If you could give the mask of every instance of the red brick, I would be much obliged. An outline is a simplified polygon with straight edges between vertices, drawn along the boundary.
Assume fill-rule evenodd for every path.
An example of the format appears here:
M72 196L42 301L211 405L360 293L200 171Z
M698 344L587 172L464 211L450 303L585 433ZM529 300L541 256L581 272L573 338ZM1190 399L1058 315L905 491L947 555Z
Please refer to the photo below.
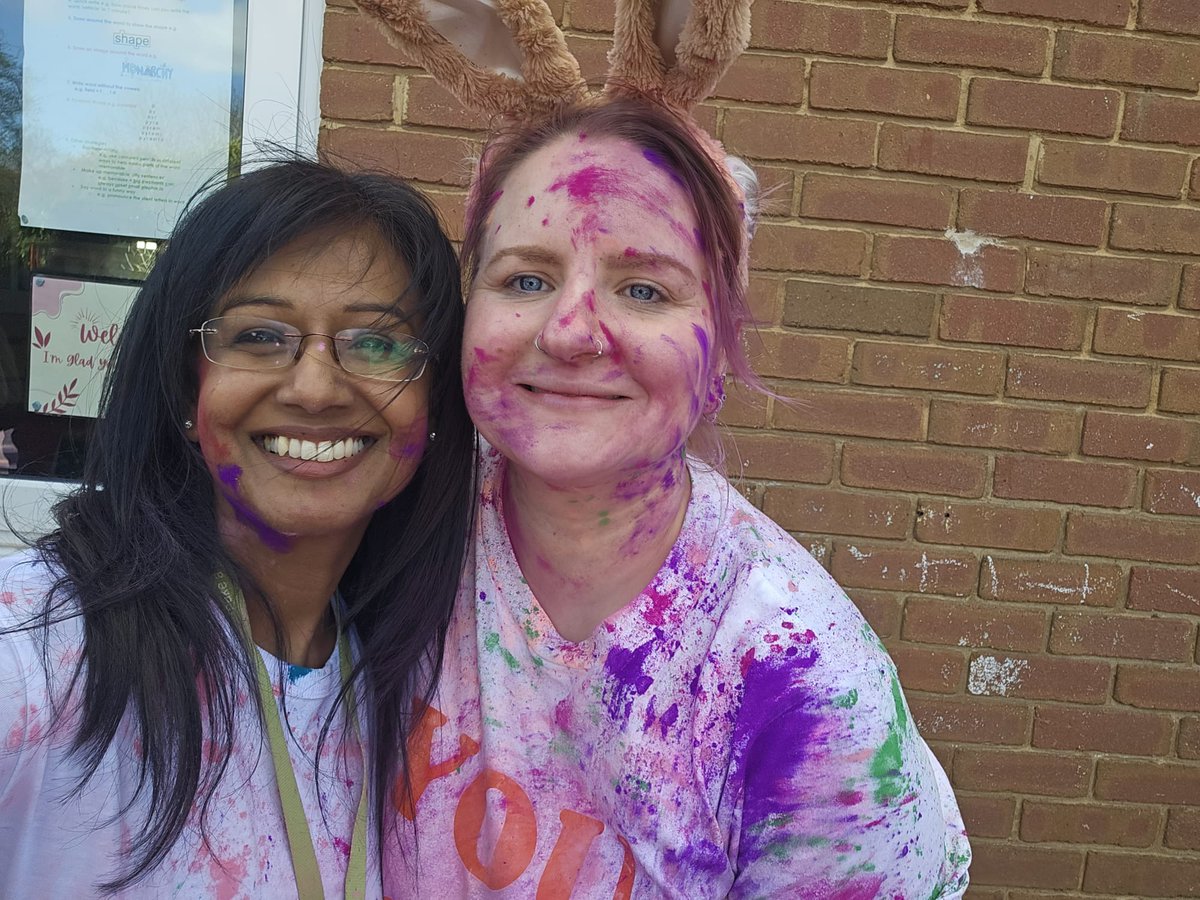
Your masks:
M831 275L858 275L862 272L867 250L867 237L863 232L809 227L773 222L764 222L757 228L751 254L751 264L758 269L812 272Z
M761 330L747 338L745 344L752 367L757 374L766 377L788 378L809 381L843 383L848 370L850 341L846 338L823 335L800 334L793 332Z
M1019 183L1023 182L1028 157L1029 137L970 133L884 122L879 129L878 167L883 170L935 175L984 181Z
M878 636L883 639L888 639L898 634L901 620L901 602L893 593L858 589L849 589L847 594Z
M1195 209L1115 203L1113 207L1113 216L1110 242L1112 246L1121 249L1149 251L1155 253L1179 253L1200 255L1200 209Z
M323 151L347 163L390 172L403 177L432 183L462 186L470 179L469 166L447 165L447 160L467 160L477 151L467 139L437 134L409 132L347 126L322 129L320 146Z
M988 647L998 650L1037 651L1044 646L1046 615L1042 610L1004 607L1000 605L910 598L906 605L901 633L903 639L917 642L972 647Z
M829 118L778 111L733 108L726 111L722 133L725 145L729 152L757 159L772 159L808 163L820 163L859 168L871 167L877 127L875 123L841 118Z
M1165 470L1147 470L1144 508L1153 513L1192 516L1200 516L1200 472L1189 472Z
M729 444L727 464L731 471L747 478L766 479L779 479L820 484L827 484L832 480L835 448L831 440L810 439L753 431L725 435Z
M1031 717L1028 705L992 700L936 698L922 697L910 697L910 707L919 731L927 740L944 740L966 743L981 743L997 745L1020 745L1025 743Z
M943 347L858 341L855 346L851 378L855 383L891 387L898 387L961 393L993 395L999 392L1004 376L1004 356L998 352L951 349Z
M1037 179L1043 184L1126 193L1135 193L1166 197L1179 197L1188 177L1190 159L1187 154L1105 145L1046 140L1043 144Z
M1200 564L1200 525L1158 518L1110 513L1087 513L1072 511L1068 516L1065 548L1067 553L1079 555L1100 556L1188 565Z
M957 75L941 72L892 69L875 66L854 65L817 60L811 65L809 106L820 109L873 112L905 117L954 120L957 114L961 81Z
M1068 889L1077 887L1080 881L1084 858L1083 850L1053 849L1023 845L1015 842L972 841L973 858L970 869L972 889L980 885L1000 885L1008 887L1029 887L1055 889ZM1008 897L1015 896L1010 891Z
M1060 611L1056 613L1052 626L1049 646L1051 652L1067 655L1082 655L1167 661L1186 661L1191 657L1195 634L1192 624L1186 620L1134 616L1118 613L1090 613Z
M929 440L934 443L1033 451L1039 453L1069 453L1079 445L1079 424L1074 412L988 403L976 403L939 399L932 400L929 418Z
M1016 809L1015 799L984 795L978 796L955 792L967 832L972 839L992 837L999 838L1009 837L1012 833Z
M767 327L780 324L779 320L781 308L780 296L784 278L773 275L751 273L749 280L747 299L756 327Z
M961 192L958 219L959 227L985 234L1091 246L1098 246L1103 242L1107 207L1104 201L1083 198L967 189Z
M891 0L891 5L915 5L929 7L934 7L944 9L966 9L969 4L969 0Z
M1035 714L1032 746L1043 749L1091 751L1127 755L1162 756L1169 752L1173 728L1171 717L1165 715L1099 708L1081 708L1070 706L1038 706ZM1101 839L1095 842L1106 843L1112 842Z
M1200 668L1193 665L1185 668L1170 668L1159 666L1143 666L1121 665L1118 672L1114 697L1118 702L1142 708L1194 712L1200 711Z
M404 110L404 122L416 125L477 130L484 130L489 126L490 118L486 114L467 110L451 93L429 77L408 77L407 82L407 94Z
M570 13L570 28L575 29L596 32L607 31L611 32L615 15L615 3L611 0L592 0L587 3L572 3Z
M572 34L567 36L567 49L578 61L582 77L589 83L594 85L602 82L609 68L607 55L612 47L612 40L609 34L603 33L597 37ZM611 29L613 20L611 15L606 18L606 24L601 26L604 31ZM710 130L710 125L702 121L702 125L706 130ZM705 105L700 105L696 110L702 110ZM698 122L704 116L698 115ZM576 3L576 8L583 5Z
M1019 290L1024 260L1020 250L983 241L969 241L880 234L876 236L872 270L876 280L968 287L1011 293Z
M892 54L897 61L1000 70L1030 76L1041 75L1046 67L1050 33L1045 28L1014 25L1005 23L966 21L922 15L899 15L896 22Z
M902 643L895 643L888 647L888 652L896 666L902 683L906 691L926 691L938 693L955 693L962 681L965 670L965 659L961 651L951 651L914 646Z
M763 427L767 425L771 405L776 402L773 398L769 398L758 392L730 380L726 385L727 390L726 400L720 412L719 423L728 426Z
M1180 758L1189 759L1200 759L1200 718L1183 718L1180 723L1177 751Z
M1032 700L1060 700L1076 703L1100 704L1107 700L1113 668L1108 662L1057 657L1043 654L1025 656L1006 654L1002 657L992 654L978 654L972 657L968 670L967 690L971 695L988 696L1002 696Z
M1089 411L1085 417L1082 447L1084 454L1158 462L1193 463L1200 458L1200 423L1156 417Z
M1097 352L1118 355L1189 361L1200 361L1200 318L1169 314L1103 308L1098 310L1093 345Z
M1088 311L1080 305L963 295L948 295L943 300L940 319L939 334L943 340L1067 350L1081 350L1088 319Z
M1174 144L1193 147L1200 146L1200 101L1148 92L1128 94L1121 135L1125 140L1151 143Z
M1084 888L1090 893L1125 894L1143 898L1170 897L1200 897L1200 860L1151 855L1144 853L1128 854L1092 852L1089 856Z
M1086 793L1090 776L1090 760L1087 756L1007 749L987 749L961 748L954 758L954 784L961 789L1065 797L1081 797ZM1013 886L1022 886L1020 883L1004 882Z
M950 189L930 184L818 174L805 175L799 213L805 217L943 230L950 224L954 195Z
M898 447L855 442L844 445L841 469L841 482L849 486L970 497L981 497L986 483L987 458L978 454L948 451L927 447Z
M1056 36L1053 69L1053 76L1058 79L1093 82L1097 81L1184 90L1193 92L1200 88L1200 47L1183 42L1133 36L1062 30Z
M330 68L326 66L321 75L320 107L323 116L330 119L377 121L391 121L393 117L393 94L395 78L390 75Z
M1105 26L1123 27L1128 22L1130 0L978 0L978 9L983 12L1033 17Z
M1030 800L1023 804L1020 827L1021 840L1028 842L1062 842L1074 844L1102 844L1135 847L1148 847L1155 841L1161 822L1161 811L1152 807L1137 807L1106 805L1090 803L1062 803Z
M1165 846L1172 848L1196 851L1200 849L1200 809L1177 808L1170 810L1164 841Z
M1189 197L1193 200L1200 200L1200 159L1193 166L1189 189Z
M876 494L817 488L782 485L771 485L766 488L764 512L787 530L883 538L903 538L910 529L914 513L912 500L884 497Z
M322 52L325 60L333 62L347 62L381 64L398 67L416 65L415 60L388 42L384 27L373 18L354 10L340 11L327 10L324 17Z
M1200 266L1194 265L1184 266L1179 295L1178 304L1180 309L1200 310Z
M1154 371L1149 365L1126 364L1032 354L1014 353L1010 355L1005 395L1016 398L1073 402L1143 408L1149 403Z
M984 558L981 574L980 595L985 598L1010 601L1085 605L1107 607L1114 606L1122 593L1123 577L1119 566L1114 564L1031 559L1003 558L989 555Z
M798 328L846 330L858 332L924 337L930 336L936 299L935 293L868 286L823 283L793 278L787 282L782 324Z
M1097 798L1137 802L1200 806L1200 766L1188 764L1141 761L1125 761L1101 759L1097 765L1095 792Z
M918 542L1047 552L1057 547L1062 529L1062 514L1057 510L1038 507L1018 507L1002 506L992 502L974 504L957 501L922 499L918 504L915 534Z
M878 59L886 59L890 33L890 18L884 10L852 9L806 3L782 2L778 0L758 0L751 9L751 46L823 55Z
M800 105L804 95L804 68L802 64L782 66L780 57L763 54L745 53L736 59L714 89L713 96L728 100L751 101L785 105Z
M1181 267L1176 263L1142 258L1105 256L1030 248L1026 292L1039 296L1054 296L1092 300L1102 300L1146 306L1167 306L1178 292Z
M1141 30L1200 36L1200 7L1195 4L1194 0L1140 0L1138 10L1137 27Z
M798 533L792 535L817 563L827 570L829 563L831 541L824 536L815 536Z
M1011 80L975 78L971 81L967 112L967 124L1015 128L1024 130L1085 135L1108 138L1115 134L1121 95L1117 91Z
M1141 566L1134 566L1131 571L1128 607L1133 609L1200 616L1200 569L1192 568L1177 569Z
M1132 505L1135 497L1137 470L1124 465L1040 458L1020 455L996 457L993 494L997 497L1009 499L1040 500L1064 504L1124 508Z
M443 227L452 241L461 241L463 236L462 229L466 196L464 192L457 190L434 190L426 188L422 191L435 207Z
M977 561L972 555L945 551L931 553L893 545L867 545L856 542L838 541L834 546L831 571L840 584L855 587L958 596L966 596L973 589L977 575ZM908 618L916 601L908 601L904 627L908 629ZM945 641L925 641L904 632L905 639L933 643L949 643ZM1006 624L1003 638L1012 628ZM956 608L962 604L947 604Z
M790 389L786 392L785 403L776 398L774 405L774 424L781 429L904 440L920 440L923 436L923 402L917 397L865 392Z

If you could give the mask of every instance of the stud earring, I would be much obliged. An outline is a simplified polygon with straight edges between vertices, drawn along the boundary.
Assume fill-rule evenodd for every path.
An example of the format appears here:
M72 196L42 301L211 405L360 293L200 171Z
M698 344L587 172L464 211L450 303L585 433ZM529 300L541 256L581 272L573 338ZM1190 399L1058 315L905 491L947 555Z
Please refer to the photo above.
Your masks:
M428 435L428 441L431 443L435 442L437 435L436 431L431 431Z
M194 422L190 419L185 419L183 422L183 426L185 430L190 430L194 428Z

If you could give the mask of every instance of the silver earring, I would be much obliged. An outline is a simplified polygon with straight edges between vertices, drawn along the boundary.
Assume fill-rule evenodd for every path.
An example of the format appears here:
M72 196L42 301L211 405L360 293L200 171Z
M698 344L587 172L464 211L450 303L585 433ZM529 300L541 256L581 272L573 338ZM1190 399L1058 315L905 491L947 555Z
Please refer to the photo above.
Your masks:
M185 419L183 422L183 426L185 430L190 430L194 428L194 422L190 419Z
M604 346L602 341L594 335L589 335L589 338L596 350L594 357L598 359L604 355Z
M545 353L543 349L540 344L542 333L540 332L535 336L534 343L534 347L538 352Z
M435 442L437 435L436 431L431 431L428 435L428 441L431 443Z

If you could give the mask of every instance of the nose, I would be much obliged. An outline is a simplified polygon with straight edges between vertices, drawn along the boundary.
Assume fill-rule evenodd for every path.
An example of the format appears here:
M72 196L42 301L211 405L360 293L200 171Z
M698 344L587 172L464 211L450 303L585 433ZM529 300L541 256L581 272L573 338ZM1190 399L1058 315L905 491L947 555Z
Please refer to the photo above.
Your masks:
M566 283L556 297L541 330L535 339L536 349L552 357L566 361L572 361L589 358L599 358L606 350L600 314L593 287L581 279Z
M312 335L307 337L301 347L299 356L287 370L279 389L279 401L314 413L349 402L352 389L349 383L349 376L343 371L333 355L332 339L323 335Z

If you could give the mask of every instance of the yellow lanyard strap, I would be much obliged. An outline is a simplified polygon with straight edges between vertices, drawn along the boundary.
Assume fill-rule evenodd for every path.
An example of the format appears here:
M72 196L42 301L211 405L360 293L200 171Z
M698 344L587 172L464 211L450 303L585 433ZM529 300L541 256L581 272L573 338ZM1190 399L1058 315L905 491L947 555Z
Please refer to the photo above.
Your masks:
M218 573L216 580L218 588L240 617L245 642L256 663L258 686L265 727L270 745L277 788L282 808L299 900L324 900L325 895L307 818L304 811L274 694L273 683L264 661L253 642L242 592L224 573ZM363 753L363 783L360 791L351 842L351 852L345 879L345 897L349 900L364 900L366 893L366 827L367 817L366 788L369 762ZM350 651L346 631L339 634L338 646L341 684L348 687L346 697L346 714L353 739L359 739L355 701L350 680Z

